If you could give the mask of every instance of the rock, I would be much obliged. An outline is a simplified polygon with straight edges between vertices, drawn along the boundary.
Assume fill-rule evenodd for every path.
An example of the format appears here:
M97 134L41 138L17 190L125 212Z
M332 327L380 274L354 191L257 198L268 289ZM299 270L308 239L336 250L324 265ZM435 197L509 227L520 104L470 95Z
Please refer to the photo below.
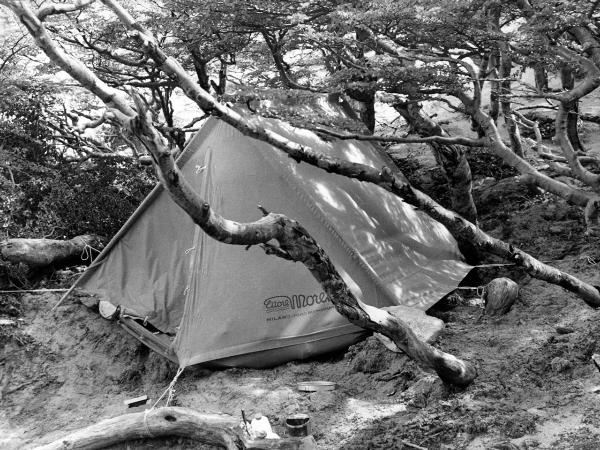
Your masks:
M437 339L444 327L444 321L427 315L424 311L409 307L403 306L393 306L381 308L389 312L393 315L407 324L420 339L426 342L431 343ZM389 349L395 352L400 352L396 345L388 338L378 333L374 333L374 336L384 344Z
M486 286L484 295L485 307L485 314L492 316L503 315L510 311L511 308L518 296L519 290L517 283L506 277L493 279Z
M555 327L557 333L562 335L569 334L574 332L574 330L573 328L568 326L559 325Z
M555 357L551 362L550 364L551 368L554 372L562 372L567 370L571 368L572 365L570 361L564 358L560 357Z

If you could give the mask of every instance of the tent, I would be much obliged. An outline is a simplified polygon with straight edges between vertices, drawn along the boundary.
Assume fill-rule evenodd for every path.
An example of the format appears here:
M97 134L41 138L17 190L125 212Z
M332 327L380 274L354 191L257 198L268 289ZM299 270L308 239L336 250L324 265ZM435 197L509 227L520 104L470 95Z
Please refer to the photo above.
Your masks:
M214 241L202 232L158 185L73 287L119 307L121 324L150 347L183 366L209 362L215 365L265 367L341 348L355 342L362 330L352 325L336 311L328 297L303 265L266 255L258 246L247 249ZM325 249L356 296L365 302L378 307L402 305L425 310L457 286L471 267L465 264L454 240L446 228L379 187L329 173L304 163L298 163L268 144L242 135L238 130L212 117L191 140L178 161L184 174L213 208L227 218L239 221L253 221L260 217L259 204L270 211L282 213L298 220ZM292 140L328 154L379 168L392 164L382 150L366 142L348 141L325 142L313 133L276 120L258 119L263 125Z

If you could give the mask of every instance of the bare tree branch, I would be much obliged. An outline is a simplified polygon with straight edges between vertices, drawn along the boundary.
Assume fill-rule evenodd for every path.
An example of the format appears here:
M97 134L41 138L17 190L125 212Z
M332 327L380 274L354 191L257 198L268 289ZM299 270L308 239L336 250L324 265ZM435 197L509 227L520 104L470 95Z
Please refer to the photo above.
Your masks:
M76 11L83 9L96 1L94 0L77 0L73 3L62 3L58 4L56 3L52 3L46 4L39 9L37 13L38 19L43 22L49 15L64 14Z
M455 137L445 136L415 137L413 138L407 137L385 136L377 136L357 134L341 133L322 127L316 127L312 129L319 133L334 137L343 140L349 140L370 141L379 142L402 143L427 143L450 144L462 145L472 147L482 147L486 145L485 139L475 139L459 136Z

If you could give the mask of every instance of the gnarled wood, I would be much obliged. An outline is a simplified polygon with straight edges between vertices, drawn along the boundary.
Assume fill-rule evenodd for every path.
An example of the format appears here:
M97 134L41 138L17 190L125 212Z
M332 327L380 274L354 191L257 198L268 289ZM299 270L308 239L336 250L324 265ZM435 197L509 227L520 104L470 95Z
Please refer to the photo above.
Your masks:
M37 447L36 450L84 449L88 450L104 448L127 440L168 436L179 436L195 439L201 442L233 450L238 450L244 448L241 439L234 430L239 421L231 416L212 414L202 414L190 409L177 407L163 407L144 412L127 414L104 420L88 427L76 431L64 437L47 444Z
M35 450L57 450L72 449L87 450L100 449L130 440L174 436L189 438L210 445L231 450L255 450L262 449L285 450L313 450L317 448L314 437L254 440L248 439L239 428L239 419L225 414L204 414L188 408L176 407L162 407L143 412L126 414L105 420L71 433L50 443L35 447Z
M453 210L471 222L477 224L477 210L472 195L472 174L466 156L466 152L464 148L458 145L448 144L433 141L429 143L436 161L440 166L449 186L452 205ZM393 106L409 124L420 137L445 137L452 139L443 128L424 114L418 103L398 103Z
M31 267L44 267L52 265L60 265L69 262L91 262L92 256L96 256L99 250L103 248L106 242L106 238L96 235L81 235L68 240L40 239L13 238L0 242L0 259L14 263L24 263Z

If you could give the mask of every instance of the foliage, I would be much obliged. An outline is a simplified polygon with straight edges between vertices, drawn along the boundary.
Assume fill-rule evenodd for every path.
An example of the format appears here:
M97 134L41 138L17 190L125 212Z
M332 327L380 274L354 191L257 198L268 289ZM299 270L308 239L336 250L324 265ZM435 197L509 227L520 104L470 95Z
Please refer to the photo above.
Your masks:
M4 237L42 237L67 238L86 233L93 233L109 236L115 233L147 193L154 181L150 169L138 167L135 162L104 159L72 163L66 161L63 149L56 146L52 138L53 132L48 123L47 111L57 105L57 95L42 84L29 83L9 84L1 85L0 118L0 179L2 229Z

